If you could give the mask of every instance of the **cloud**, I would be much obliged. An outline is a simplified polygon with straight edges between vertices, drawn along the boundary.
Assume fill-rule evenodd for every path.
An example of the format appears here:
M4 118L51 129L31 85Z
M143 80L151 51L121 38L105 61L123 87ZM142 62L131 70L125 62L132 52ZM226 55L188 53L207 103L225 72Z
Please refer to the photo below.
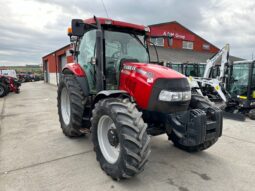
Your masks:
M250 0L237 1L223 0L219 2L213 1L211 3L215 3L215 7L211 9L207 10L202 10L201 14L202 18L201 29L197 32L201 34L206 38L211 38L213 43L221 47L226 43L230 43L231 47L231 54L242 57L247 59L251 59L252 51L255 51L254 43L255 41L255 26L252 24L255 23L255 2Z
M212 0L207 1L195 0L186 1L170 0L166 1L162 0L157 1L151 0L144 1L130 0L115 1L113 0L104 0L104 2L110 17L114 19L146 25L176 20L193 31L217 46L221 47L226 43L230 43L231 47L231 54L237 56L249 59L254 50L255 34L254 18L255 8L255 3L251 0L236 1L230 0L224 0L220 1ZM72 18L86 18L94 15L107 17L102 4L102 0L74 0L70 1L56 0L6 0L1 2L0 13L0 65L23 65L29 63L40 64L42 56L67 44L69 40L66 34L66 30L69 25Z

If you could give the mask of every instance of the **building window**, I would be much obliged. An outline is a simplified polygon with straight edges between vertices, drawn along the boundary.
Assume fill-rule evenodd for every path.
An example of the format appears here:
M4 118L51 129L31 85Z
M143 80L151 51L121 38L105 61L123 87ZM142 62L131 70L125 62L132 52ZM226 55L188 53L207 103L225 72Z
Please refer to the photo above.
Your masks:
M161 38L151 38L151 42L157 46L164 46L164 38L160 37Z
M193 42L187 41L183 41L182 47L184 48L182 49L189 49L193 50Z
M208 44L203 44L202 48L205 50L210 50L210 45Z

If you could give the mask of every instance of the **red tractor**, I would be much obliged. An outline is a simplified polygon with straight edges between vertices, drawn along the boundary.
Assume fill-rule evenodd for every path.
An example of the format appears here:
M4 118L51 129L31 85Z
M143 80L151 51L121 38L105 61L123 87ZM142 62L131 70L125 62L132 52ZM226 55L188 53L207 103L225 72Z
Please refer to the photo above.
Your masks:
M21 84L18 80L18 79L15 78L10 76L7 76L7 78L8 78L10 83L9 84L9 90L10 92L14 92L18 94L19 92L20 94L20 88Z
M116 180L132 177L142 171L150 155L150 137L166 133L176 147L191 152L201 151L208 148L214 144L222 134L222 114L221 110L211 105L204 97L192 93L188 80L185 76L169 68L155 64L150 64L150 56L148 47L149 27L108 19L94 17L86 20L72 19L72 26L68 31L73 47L72 53L74 57L74 63L68 64L63 69L60 83L58 87L58 110L61 127L65 135L69 137L78 137L91 132L95 152L102 169L111 177Z
M2 75L0 75L0 97L2 97L6 96L9 92L9 85L10 83L8 78Z
M16 78L9 76L0 75L0 97L2 97L6 96L9 92L13 92L18 93L20 92L20 88L19 88L21 85Z

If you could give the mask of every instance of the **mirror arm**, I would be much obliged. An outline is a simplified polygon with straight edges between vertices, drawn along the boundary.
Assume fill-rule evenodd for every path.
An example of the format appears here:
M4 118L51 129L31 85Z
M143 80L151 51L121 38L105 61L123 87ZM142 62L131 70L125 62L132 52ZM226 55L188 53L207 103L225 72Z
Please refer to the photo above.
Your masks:
M95 15L94 18L95 22L96 20L96 25L98 30L101 30L101 25L97 17Z

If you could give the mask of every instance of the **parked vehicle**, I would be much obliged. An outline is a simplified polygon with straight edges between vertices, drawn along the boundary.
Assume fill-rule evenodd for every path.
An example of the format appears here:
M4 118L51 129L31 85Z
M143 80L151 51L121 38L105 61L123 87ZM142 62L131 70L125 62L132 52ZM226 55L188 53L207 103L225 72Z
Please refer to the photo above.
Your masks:
M14 78L10 76L7 76L7 77L9 80L9 91L12 92L16 93L20 93L20 88L21 84L18 80L17 78Z
M91 131L94 148L99 163L106 174L117 180L132 177L143 170L151 152L149 135L153 136L166 133L175 146L186 151L193 152L204 150L212 146L222 134L222 111L216 107L212 106L203 96L191 93L191 89L187 77L169 68L155 64L150 64L150 59L147 42L149 35L149 28L144 26L101 18L95 17L87 20L73 19L72 26L69 30L69 35L74 48L72 52L75 62L65 66L62 72L61 81L58 87L58 110L61 127L64 134L69 137L81 136Z
M14 77L12 78L17 78L17 75L15 70L9 70L5 69L7 70L0 70L0 75Z
M30 74L26 73L19 73L17 76L17 77L21 83L28 82L32 82L33 80L33 79Z
M0 75L0 97L2 97L6 96L9 92L9 85L10 83L8 78L2 75Z

